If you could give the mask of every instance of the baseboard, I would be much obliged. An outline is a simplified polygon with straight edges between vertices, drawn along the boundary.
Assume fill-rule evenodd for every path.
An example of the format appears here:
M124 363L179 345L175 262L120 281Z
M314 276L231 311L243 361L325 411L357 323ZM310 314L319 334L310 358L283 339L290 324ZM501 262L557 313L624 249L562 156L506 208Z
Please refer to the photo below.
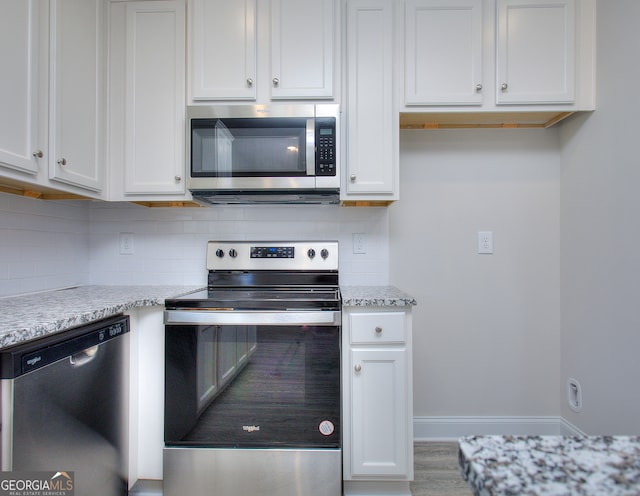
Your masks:
M423 416L414 418L413 426L414 432L414 440L420 441L429 440L456 440L463 436L474 435L564 435L585 435L583 431L559 416L486 416L482 417L460 416L447 417L443 416Z

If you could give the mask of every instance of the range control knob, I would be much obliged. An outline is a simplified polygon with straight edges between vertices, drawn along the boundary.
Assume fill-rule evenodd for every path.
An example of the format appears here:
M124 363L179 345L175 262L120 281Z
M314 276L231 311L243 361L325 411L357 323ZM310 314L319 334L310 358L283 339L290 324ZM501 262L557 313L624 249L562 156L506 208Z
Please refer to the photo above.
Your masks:
M235 249L231 249L229 250L229 254L232 258L236 258L238 254L236 250Z
M222 249L218 248L216 251L216 256L219 258L223 258L224 256L224 251Z
M314 249L310 248L307 252L307 254L310 259L313 259L316 255L316 253Z
M329 254L329 251L326 249L322 249L321 252L321 257L324 259L328 258Z

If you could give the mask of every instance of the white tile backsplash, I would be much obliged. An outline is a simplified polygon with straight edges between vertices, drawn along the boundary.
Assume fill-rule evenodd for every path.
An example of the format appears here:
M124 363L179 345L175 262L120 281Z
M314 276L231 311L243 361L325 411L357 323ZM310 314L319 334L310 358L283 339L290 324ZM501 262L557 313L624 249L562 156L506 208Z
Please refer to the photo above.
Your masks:
M27 293L82 284L86 284L89 280L90 203L76 201L68 202L44 201L19 196L0 193L0 296Z
M357 208L329 206L222 206L207 208L146 208L134 204L79 201L45 201L0 193L0 297L85 284L206 284L206 244L208 240L265 240L334 239L340 241L340 262L341 284L388 284L388 212L386 208ZM119 236L121 232L133 232L135 254L120 255ZM366 254L352 254L353 232L367 234Z
M388 214L385 208L353 208L330 206L246 206L177 209L165 208L144 208L123 204L102 203L91 206L91 284L113 284L122 276L127 284L206 284L206 244L208 240L262 240L337 239L340 243L341 283L346 284L388 284ZM131 255L119 255L119 232L134 232L135 253ZM353 255L352 250L352 232L363 232L367 234L367 254Z

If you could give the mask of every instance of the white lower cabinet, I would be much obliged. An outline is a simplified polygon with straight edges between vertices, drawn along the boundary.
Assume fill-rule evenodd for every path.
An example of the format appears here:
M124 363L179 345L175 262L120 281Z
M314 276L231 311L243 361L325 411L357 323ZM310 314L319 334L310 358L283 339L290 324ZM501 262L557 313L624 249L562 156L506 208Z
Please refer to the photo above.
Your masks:
M412 380L411 335L411 307L346 307L343 314L343 470L345 494L363 494L375 488L375 494L410 494L409 483L413 478Z

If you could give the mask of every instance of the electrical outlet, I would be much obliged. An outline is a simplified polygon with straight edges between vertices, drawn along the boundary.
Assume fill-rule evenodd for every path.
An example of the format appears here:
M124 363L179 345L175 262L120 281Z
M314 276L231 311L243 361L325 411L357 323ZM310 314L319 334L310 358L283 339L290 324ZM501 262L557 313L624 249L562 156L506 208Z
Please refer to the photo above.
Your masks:
M366 234L362 233L353 233L353 254L366 254Z
M580 383L575 379L569 378L567 382L567 400L570 408L575 412L580 412L582 409L582 391Z
M478 254L493 254L493 239L491 231L478 231Z
M120 254L125 255L129 255L134 254L134 233L120 233Z

